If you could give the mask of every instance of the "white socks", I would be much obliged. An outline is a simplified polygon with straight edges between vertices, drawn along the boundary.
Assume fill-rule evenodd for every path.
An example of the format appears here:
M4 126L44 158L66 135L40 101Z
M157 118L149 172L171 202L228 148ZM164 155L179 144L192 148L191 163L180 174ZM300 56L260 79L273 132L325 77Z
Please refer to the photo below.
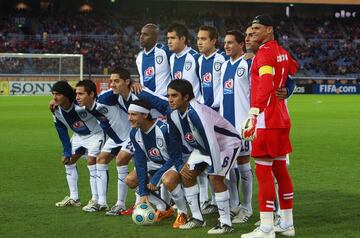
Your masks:
M216 205L217 203L218 210L220 217L219 219L222 224L226 224L227 225L232 226L230 215L229 199L230 199L229 191L227 189L226 191L218 193L215 193Z
M281 209L280 212L280 226L283 228L287 228L291 226L293 226L293 209Z
M76 164L71 164L73 165L65 165L66 177L67 180L70 193L70 198L77 200L79 199L78 192L78 174L76 166Z
M108 178L108 164L98 164L96 165L97 171L97 178L96 183L97 181L98 196L99 198L98 203L101 205L106 205L107 203L106 198L107 194Z
M169 204L171 199L170 194L166 187L162 184L160 186L160 195L163 200L168 204Z
M203 172L198 176L199 193L200 195L200 202L201 206L207 201L209 200L208 191L209 179L208 181L207 173Z
M230 203L230 209L238 208L240 204L240 200L238 188L239 174L237 169L233 168L229 170L230 180L225 180L226 185L228 189L230 196L229 205Z
M184 194L183 190L180 184L178 184L176 188L172 191L170 193L178 209L178 214L184 213L187 214L187 209Z
M97 201L98 199L97 184L96 180L97 176L96 164L92 165L89 165L87 166L89 170L90 178L90 185L92 196L92 200L93 200Z
M121 207L125 208L125 204L128 188L127 184L125 183L125 179L128 174L128 166L126 165L122 165L124 166L117 166L118 177L117 188L117 194L118 192L117 199L117 205L121 206Z
M247 210L247 211L252 213L252 203L251 205L252 199L252 194L253 180L253 176L250 164L250 161L249 163L243 164L238 165L241 181L242 201L241 205Z
M273 230L274 230L274 223L273 212L260 212L260 219L261 223L260 225L260 229L265 232L269 232Z
M189 206L193 217L199 220L203 221L203 217L200 209L199 196L199 188L197 184L191 187L185 188L184 189L185 195Z

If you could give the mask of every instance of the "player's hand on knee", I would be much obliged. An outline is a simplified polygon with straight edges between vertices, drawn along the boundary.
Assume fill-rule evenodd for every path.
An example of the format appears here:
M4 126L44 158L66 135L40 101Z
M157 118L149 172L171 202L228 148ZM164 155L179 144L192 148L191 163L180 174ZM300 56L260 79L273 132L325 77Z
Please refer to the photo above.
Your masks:
M152 191L158 191L159 190L158 187L157 187L154 185L150 183L148 183L147 186L148 189Z
M146 204L151 205L149 199L149 197L147 196L141 196L139 201L136 205L144 203L148 203Z
M259 113L259 109L257 108L251 108L249 112L249 116L248 117L242 125L241 135L244 140L250 141L254 140L256 137L257 121L257 117Z
M65 157L64 155L61 159L61 162L65 165L71 164L70 163L70 157Z

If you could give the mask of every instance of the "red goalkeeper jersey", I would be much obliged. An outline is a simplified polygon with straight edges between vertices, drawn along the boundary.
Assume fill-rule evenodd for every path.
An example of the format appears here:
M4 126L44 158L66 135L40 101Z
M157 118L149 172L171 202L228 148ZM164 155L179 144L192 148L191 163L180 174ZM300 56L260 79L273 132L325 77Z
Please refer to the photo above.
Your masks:
M258 117L258 128L290 128L290 120L287 108L285 104L285 100L277 98L275 93L278 88L285 86L288 75L293 75L296 73L298 66L297 62L292 58L288 52L284 49L274 40L267 42L260 47L253 61L251 72L251 107L260 108L260 113Z

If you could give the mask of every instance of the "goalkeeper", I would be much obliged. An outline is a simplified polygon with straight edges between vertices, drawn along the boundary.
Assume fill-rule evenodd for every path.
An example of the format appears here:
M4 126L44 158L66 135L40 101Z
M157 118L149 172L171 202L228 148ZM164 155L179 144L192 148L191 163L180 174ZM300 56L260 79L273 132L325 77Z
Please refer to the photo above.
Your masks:
M253 36L255 41L261 45L253 61L251 72L251 107L248 118L244 123L242 129L242 135L244 139L252 141L253 150L251 155L255 158L256 170L256 174L259 186L259 194L258 199L261 225L252 232L242 235L241 238L262 237L275 237L275 232L288 236L295 236L292 211L293 205L293 188L291 180L286 167L286 155L292 151L289 135L290 129L290 120L287 108L284 99L276 98L276 90L284 86L289 75L295 74L298 66L287 51L280 46L274 39L274 26L271 17L266 15L261 15L254 18L252 24ZM280 203L281 221L274 228L273 214L275 195L275 188L273 174L276 178L279 185L279 199Z

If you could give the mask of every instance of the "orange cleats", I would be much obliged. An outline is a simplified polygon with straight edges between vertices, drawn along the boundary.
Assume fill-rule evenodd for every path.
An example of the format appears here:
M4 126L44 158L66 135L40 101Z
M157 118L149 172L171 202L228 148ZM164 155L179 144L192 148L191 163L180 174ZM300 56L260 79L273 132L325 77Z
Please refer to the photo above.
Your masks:
M174 210L171 206L168 210L162 211L157 210L155 214L156 218L155 216L155 222L159 222L165 219L173 216L174 214Z
M132 206L126 210L122 210L118 212L120 213L117 214L122 215L126 215L124 216L132 215L134 208L134 206Z
M184 213L180 213L182 214L178 214L176 219L173 224L173 228L178 228L182 225L184 225L187 221L187 215Z

